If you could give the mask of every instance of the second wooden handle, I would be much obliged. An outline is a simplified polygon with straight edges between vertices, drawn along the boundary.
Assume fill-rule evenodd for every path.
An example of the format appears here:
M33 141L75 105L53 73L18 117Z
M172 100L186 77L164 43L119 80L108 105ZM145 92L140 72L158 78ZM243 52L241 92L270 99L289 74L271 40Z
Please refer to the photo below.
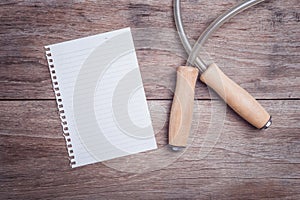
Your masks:
M262 106L246 91L229 78L220 70L216 64L211 64L208 68L200 77L201 81L205 83L217 92L231 108L237 112L237 113L251 124L257 128L262 128L266 126L270 125L270 116Z
M169 144L176 147L182 147L186 146L191 126L192 120L194 101L194 93L195 85L198 75L198 69L193 67L181 66L177 70L177 76L176 87L174 95L173 102L171 110L169 126Z

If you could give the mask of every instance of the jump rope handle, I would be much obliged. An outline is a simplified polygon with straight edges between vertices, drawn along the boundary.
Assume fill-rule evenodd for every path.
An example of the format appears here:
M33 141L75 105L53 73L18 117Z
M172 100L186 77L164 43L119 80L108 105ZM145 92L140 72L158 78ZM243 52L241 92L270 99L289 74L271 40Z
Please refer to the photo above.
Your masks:
M271 117L267 111L259 104L257 100L253 97L245 90L224 74L221 70L217 65L213 63L209 66L207 70L201 74L200 79L203 82L215 91L216 91L221 98L237 113L243 118L255 127L259 129L268 128L271 124Z
M199 72L197 68L185 66L181 66L177 68L177 76L176 87L173 100L170 117L169 126L169 144L173 147L186 147L187 141L190 131L192 121L194 102L194 98L195 86Z
M271 117L267 111L259 104L255 98L251 96L248 92L241 87L223 73L216 64L211 64L205 72L201 74L200 79L203 82L219 94L220 97L236 112L243 118L258 129L267 128L271 125ZM177 81L171 112L169 127L169 145L176 147L186 147L187 141L190 131L192 120L194 100L194 94L195 84L197 79L198 71L196 68L192 67L180 66L177 71Z

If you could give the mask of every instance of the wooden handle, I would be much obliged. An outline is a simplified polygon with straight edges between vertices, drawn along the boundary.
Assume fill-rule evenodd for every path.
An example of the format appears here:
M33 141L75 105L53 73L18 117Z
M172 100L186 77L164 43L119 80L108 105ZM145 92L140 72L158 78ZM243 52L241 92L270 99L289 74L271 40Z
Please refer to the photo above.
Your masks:
M195 85L198 75L198 69L193 67L181 66L177 68L177 82L171 110L169 126L169 144L176 147L186 147L187 141L190 131L192 120L194 101L194 95Z
M231 108L237 112L237 113L251 124L257 128L261 128L268 127L271 123L270 115L266 111L247 91L242 88L229 78L220 70L216 64L211 64L208 68L200 77L201 81L205 83L217 92Z

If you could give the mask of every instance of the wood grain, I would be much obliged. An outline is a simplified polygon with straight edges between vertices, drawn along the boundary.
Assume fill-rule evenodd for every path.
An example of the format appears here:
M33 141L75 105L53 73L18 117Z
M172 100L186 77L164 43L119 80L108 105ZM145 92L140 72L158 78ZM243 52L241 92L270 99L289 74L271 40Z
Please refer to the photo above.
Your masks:
M213 106L217 101L211 101L206 86L198 81L196 85L196 106L189 146L181 156L173 162L167 164L165 159L158 160L154 163L167 165L156 170L142 173L115 170L112 166L122 169L127 167L133 157L127 157L115 160L111 163L100 163L75 169L70 168L63 136L44 52L43 46L130 26L132 32L159 149L166 153L164 148L168 141L167 133L168 121L175 83L177 67L185 64L187 58L176 32L172 12L172 1L138 0L103 0L99 1L73 0L58 1L54 0L9 0L0 2L0 171L0 199L247 199L300 199L300 100L300 36L299 32L300 14L299 0L274 1L268 0L236 16L223 26L206 44L201 56L207 63L216 62L223 72L248 91L260 102L273 117L273 124L269 129L262 131L257 130L244 121L228 107L224 121L214 118L215 111ZM197 1L193 0L182 0L183 22L191 42L195 42L199 35L217 16L237 3L236 0ZM142 167L147 159L135 159L134 167ZM213 127L220 128L215 132L209 132Z
M0 151L1 166L0 171L1 199L9 199L56 198L60 199L107 198L111 199L154 198L179 198L228 199L245 198L249 199L268 198L283 198L298 199L300 195L300 148L299 137L300 125L299 121L300 101L260 101L270 112L274 113L274 123L271 128L264 131L258 131L240 119L232 110L228 109L223 130L216 144L205 158L198 157L202 150L204 141L207 135L207 124L211 115L211 101L198 101L201 112L196 120L200 120L199 126L195 132L196 138L183 155L166 167L160 170L138 174L118 171L100 163L74 169L69 168L65 144L57 115L54 101L1 101L0 106L1 112ZM157 140L161 147L167 144L167 132L168 122L161 126L160 122L163 115L158 115L155 108L151 113ZM170 111L171 101L150 101L149 104L155 104ZM121 159L115 159L120 166L124 165ZM28 123L36 129L28 131ZM143 159L136 161L136 165L144 163ZM22 112L16 108L23 107ZM167 121L169 111L165 115ZM11 114L19 117L11 118ZM27 119L21 115L29 116ZM35 116L33 121L30 116ZM45 126L47 121L50 126ZM13 125L19 122L19 126ZM8 118L12 120L3 120Z
M174 80L176 75L176 67L185 64L186 56L177 36L173 20L171 1L109 1L99 1L6 1L1 3L0 10L1 15L0 22L0 45L5 48L0 49L0 97L7 99L54 99L43 49L44 45L55 43L108 31L128 26L132 28L136 48L148 99L171 99L173 94L169 91L175 88ZM219 30L206 45L204 59L209 62L211 57L224 71L230 77L257 98L261 99L284 98L300 98L299 82L300 72L299 68L300 58L299 10L300 6L298 0L290 0L288 1L268 1L237 16ZM235 4L235 0L225 1L219 0L205 3L205 4L195 1L183 1L182 5L184 21L188 35L195 40L206 26L221 13ZM203 84L197 83L196 98L209 98L209 94Z

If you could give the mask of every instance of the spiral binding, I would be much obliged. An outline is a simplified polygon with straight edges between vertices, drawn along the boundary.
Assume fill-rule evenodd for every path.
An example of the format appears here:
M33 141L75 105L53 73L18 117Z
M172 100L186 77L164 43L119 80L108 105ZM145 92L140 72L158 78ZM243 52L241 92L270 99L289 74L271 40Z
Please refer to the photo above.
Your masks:
M71 139L68 126L66 117L64 113L65 113L63 103L63 99L62 99L59 87L59 81L58 83L56 72L54 63L50 47L47 46L45 47L46 51L46 55L50 72L51 77L53 86L53 88L55 95L59 113L63 130L63 135L65 139L70 162L71 167L72 166L76 164L74 152L72 146Z

